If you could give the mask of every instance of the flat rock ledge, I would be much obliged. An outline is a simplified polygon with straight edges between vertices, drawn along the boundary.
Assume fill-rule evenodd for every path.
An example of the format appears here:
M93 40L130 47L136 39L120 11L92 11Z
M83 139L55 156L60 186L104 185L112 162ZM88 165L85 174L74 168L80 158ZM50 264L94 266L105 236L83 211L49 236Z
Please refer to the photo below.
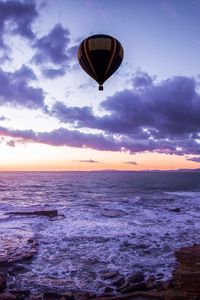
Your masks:
M58 215L58 211L56 210L37 210L35 211L24 211L10 212L6 213L6 215L15 216L19 215L20 216L46 216L51 218L53 217L57 217Z
M31 291L27 290L23 291L16 291L10 290L7 286L6 274L0 274L0 300L145 300L152 299L157 300L161 299L166 300L200 300L200 245L195 245L190 247L182 248L175 252L175 255L177 259L177 266L173 273L172 279L165 281L157 281L154 276L150 276L149 278L145 279L143 272L138 272L127 278L122 277L114 280L120 274L115 272L105 273L102 275L105 280L112 279L112 286L107 286L104 292L101 296L86 292L67 291L64 293L60 294L51 291L47 291L40 295L32 295Z

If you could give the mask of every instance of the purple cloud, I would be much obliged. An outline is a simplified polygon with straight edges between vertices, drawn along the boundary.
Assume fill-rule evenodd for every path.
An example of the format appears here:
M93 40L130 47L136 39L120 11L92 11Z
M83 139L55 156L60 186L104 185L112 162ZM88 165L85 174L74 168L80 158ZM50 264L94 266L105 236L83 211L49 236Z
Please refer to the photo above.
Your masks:
M0 115L0 121L4 121L9 119L7 118L6 117L2 115L1 117Z
M173 140L169 141L163 140L157 141L150 139L142 140L138 140L132 137L128 139L126 135L117 136L113 135L97 134L89 134L83 133L77 130L70 130L63 128L56 129L50 132L35 132L32 130L14 130L8 129L4 127L0 127L0 136L6 136L24 143L33 142L46 144L56 146L66 146L82 148L89 148L97 150L106 151L127 151L130 153L134 153L148 151L153 151L162 153L173 154L200 154L200 149L199 145L195 140L181 141L176 141L176 144ZM182 144L182 147L179 151L177 148L177 144Z
M200 157L194 157L186 159L189 161L198 162L200 163Z
M146 72L139 71L135 73L132 80L133 87L136 88L141 89L146 88L152 86L153 82L155 79L155 77L153 77L149 76Z
M126 164L137 165L139 164L134 161L128 161L123 163Z
M23 106L31 109L36 108L44 108L44 94L42 89L33 87L29 84L31 80L35 80L36 77L33 71L29 68L23 65L20 69L14 72L6 72L0 69L0 105L6 105Z
M34 38L34 34L31 27L33 22L38 15L38 12L37 12L35 3L32 1L19 1L17 0L13 1L10 0L6 1L0 1L0 47L5 48L6 48L3 38L4 33L8 30L10 34L18 34L29 39L30 39ZM8 25L8 20L9 22L10 28Z
M99 150L103 150L120 151L120 143L119 145L115 142L113 138L108 136L104 136L103 134L88 134L82 133L76 130L70 130L63 128L56 129L50 132L37 132L37 133L32 130L16 130L8 129L4 127L0 127L0 135L10 137L24 143L33 142L46 144L56 146L66 146L82 148L90 148Z
M69 43L70 42L69 31L67 28L63 28L61 24L56 24L52 30L47 34L37 40L34 46L37 52L32 59L36 64L41 66L44 76L51 78L54 78L63 75L65 72L66 67L69 61L69 55L66 54ZM48 63L52 64L56 67L49 68Z
M16 146L16 142L13 140L11 140L6 143L6 144L11 147L15 147Z
M48 78L53 79L64 75L66 71L66 68L64 66L60 66L62 67L55 69L57 68L42 68L42 72L45 77Z
M52 115L59 119L61 122L66 123L74 123L78 122L79 125L81 123L86 124L87 122L90 124L96 121L95 118L95 116L93 116L92 110L91 108L87 106L81 107L70 107L65 105L64 103L57 101L54 105L50 113ZM87 126L90 127L90 125Z
M95 163L99 163L99 161L94 160L90 159L88 160L76 160L76 162L87 163L93 163L91 164Z
M162 153L183 155L186 154L198 154L200 151L198 140L200 139L200 120L199 116L200 110L200 96L196 90L196 82L194 78L182 77L178 76L156 83L145 73L140 72L135 75L134 87L132 89L119 92L108 98L100 104L105 111L105 115L101 116L95 115L89 107L68 107L64 104L56 103L52 110L51 114L57 117L61 122L68 123L72 123L77 127L84 128L98 129L109 135L117 138L123 148L132 153L146 151L153 151ZM140 82L137 85L137 90L135 87L135 82Z

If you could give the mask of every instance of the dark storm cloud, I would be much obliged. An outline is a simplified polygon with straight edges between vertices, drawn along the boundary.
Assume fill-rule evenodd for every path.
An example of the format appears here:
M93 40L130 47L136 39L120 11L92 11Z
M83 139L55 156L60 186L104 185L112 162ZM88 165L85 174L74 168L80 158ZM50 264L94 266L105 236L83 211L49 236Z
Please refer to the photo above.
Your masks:
M66 67L69 62L70 54L66 54L69 46L70 39L69 35L69 31L67 28L63 28L61 24L56 24L52 30L47 34L37 40L34 46L36 50L36 54L34 56L32 60L34 62L41 67L43 73L45 77L53 78L64 75ZM54 65L55 67L49 68L49 63ZM73 49L71 49L72 55L73 53Z
M16 0L14 1L0 1L0 47L6 48L3 38L4 33L8 32L12 34L18 34L31 40L34 36L34 34L31 27L33 22L37 16L38 15L34 1L20 1Z
M185 154L196 154L200 153L200 147L198 141L200 138L199 134L200 130L200 96L196 90L196 80L192 78L178 76L156 83L148 74L140 72L135 75L133 83L134 87L132 89L119 92L108 98L100 104L105 111L105 115L100 117L94 114L89 107L84 107L80 108L74 107L68 107L63 104L56 103L52 110L52 114L58 118L61 122L72 123L77 127L83 127L101 130L108 134L113 135L123 148L132 153L146 151L153 151L163 153L184 155Z
M37 79L35 75L31 69L23 65L20 69L14 72L6 72L0 69L0 105L6 105L23 106L31 109L34 108L44 108L44 96L42 88L36 88L29 85L29 81Z

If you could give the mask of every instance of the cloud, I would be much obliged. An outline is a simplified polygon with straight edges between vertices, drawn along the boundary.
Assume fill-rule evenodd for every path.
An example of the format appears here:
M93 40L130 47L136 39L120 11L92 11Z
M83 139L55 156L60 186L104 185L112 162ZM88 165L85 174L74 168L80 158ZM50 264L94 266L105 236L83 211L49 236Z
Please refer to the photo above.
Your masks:
M152 86L153 82L155 79L155 77L153 77L149 76L146 72L138 71L133 75L132 83L134 88L142 89L145 88Z
M34 73L30 68L26 66L22 66L22 67L14 72L6 72L0 69L0 105L4 105L23 106L31 109L36 108L44 108L44 94L42 89L33 87L29 83L37 78Z
M199 162L200 164L200 157L193 157L191 158L186 159L189 161L195 162Z
M11 140L6 143L6 144L11 147L15 147L16 146L16 142L13 140Z
M196 154L200 153L199 140L200 142L200 96L196 90L196 80L193 78L178 76L167 79L160 82L156 82L146 73L141 72L134 75L133 88L118 92L101 103L101 107L105 113L102 117L94 114L91 108L86 106L81 108L75 107L69 107L60 103L56 103L52 110L52 114L62 122L74 124L78 128L83 128L98 129L117 140L123 148L132 153L147 151L153 151L161 153L185 155L183 154Z
M6 48L3 37L4 37L4 33L8 32L12 34L17 34L21 36L29 39L33 39L34 38L34 34L31 27L33 22L38 15L38 12L37 12L35 3L32 1L19 1L17 0L13 1L10 0L6 1L0 1L0 47L2 48Z
M9 119L4 116L2 114L0 117L0 121L4 121Z
M65 123L76 123L76 121L79 125L80 127L80 123L84 123L84 127L87 122L90 124L96 121L95 118L95 116L93 115L91 107L87 106L81 107L70 107L59 101L57 101L53 106L49 114L54 116L62 122ZM87 126L90 127L90 125Z
M137 165L139 164L134 161L128 161L123 163L126 164Z
M56 24L52 30L47 34L40 38L35 42L34 48L36 49L36 53L33 58L32 61L36 64L42 67L43 75L50 78L54 78L59 76L64 75L70 57L67 53L67 49L69 46L70 39L69 34L70 36L68 28L63 28L61 24ZM71 48L71 51L73 55L73 48Z
M76 162L87 163L93 163L91 164L95 163L99 163L99 161L94 160L90 159L87 159L89 160L76 160Z
M57 68L43 68L42 71L43 75L47 78L54 79L56 78L64 75L66 71L66 68L64 66L60 66L62 67L55 69Z
M113 151L120 151L120 144L116 143L116 141L112 137L106 136L102 134L88 134L82 133L76 130L69 130L65 128L59 128L54 130L50 132L35 132L32 130L19 130L9 129L4 127L0 127L0 136L10 137L22 143L28 143L33 142L46 144L54 146L66 146L82 148L89 148L98 150Z

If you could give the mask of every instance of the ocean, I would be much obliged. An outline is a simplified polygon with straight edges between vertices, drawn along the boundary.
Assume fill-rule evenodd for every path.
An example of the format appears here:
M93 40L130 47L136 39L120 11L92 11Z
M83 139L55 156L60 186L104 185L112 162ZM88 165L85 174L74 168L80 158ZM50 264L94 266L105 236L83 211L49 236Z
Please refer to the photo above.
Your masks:
M101 171L97 172L0 172L0 253L6 250L8 255L20 255L22 245L14 240L29 236L37 242L37 251L32 259L19 261L10 266L9 281L10 288L17 289L30 289L36 293L41 291L52 290L60 291L73 290L102 291L109 284L109 280L105 280L101 275L107 272L116 271L123 276L128 276L139 270L143 271L146 277L152 274L161 280L169 278L175 265L174 251L178 248L200 242L200 172L139 172ZM46 216L28 215L12 215L11 212L30 212L41 210L58 210L58 216L51 218ZM10 237L9 244L15 243L12 254L8 248L4 250L2 241Z

